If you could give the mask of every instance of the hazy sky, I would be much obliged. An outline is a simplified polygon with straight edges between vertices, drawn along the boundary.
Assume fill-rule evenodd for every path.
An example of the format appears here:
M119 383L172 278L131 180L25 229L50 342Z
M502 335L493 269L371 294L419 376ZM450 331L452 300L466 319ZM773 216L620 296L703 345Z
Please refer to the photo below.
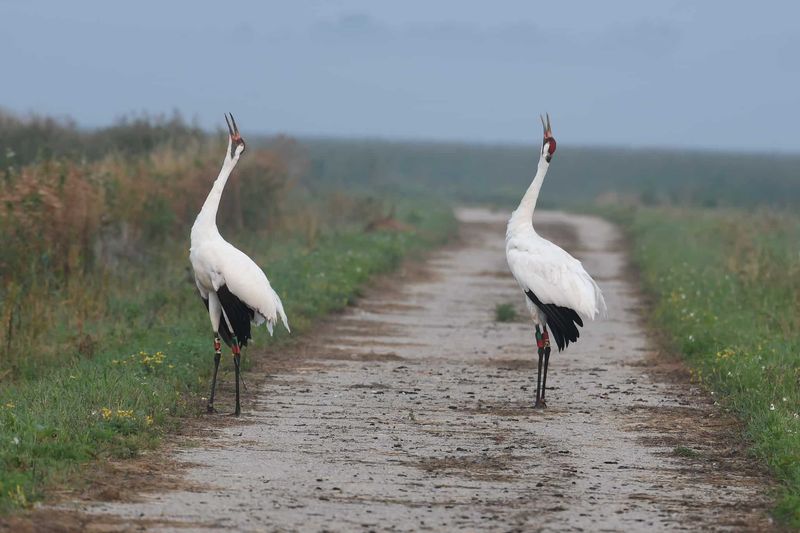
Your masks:
M392 2L355 0L259 2L202 2L16 1L0 0L0 106L15 111L69 115L85 126L102 125L129 111L167 112L176 109L208 128L223 125L223 111L233 111L243 131L491 141L532 142L539 137L538 113L549 110L559 143L687 146L699 148L800 151L800 3L760 1L490 2L407 0Z

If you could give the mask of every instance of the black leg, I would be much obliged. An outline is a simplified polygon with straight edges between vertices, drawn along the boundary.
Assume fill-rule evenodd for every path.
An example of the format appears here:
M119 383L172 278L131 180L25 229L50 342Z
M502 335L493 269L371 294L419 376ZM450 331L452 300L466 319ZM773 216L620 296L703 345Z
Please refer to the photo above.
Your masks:
M214 345L215 349L214 362L214 367L211 385L211 389L209 398L207 406L207 413L214 413L214 407L213 407L215 395L215 390L218 371L218 367L220 362L221 356L221 345L219 337L215 337Z
M240 399L240 356L241 358L240 347L237 340L233 345L235 373L235 403L236 401L235 410L235 416L239 416L241 414Z
M542 402L542 375L544 351L541 332L538 324L536 327L536 337L538 356L537 386L536 391L536 400L534 408L538 408L543 407Z
M538 408L542 407L542 402L541 391L543 360L544 351L542 348L538 348L538 366L537 379L536 400L534 408Z
M541 403L543 407L546 407L545 397L546 389L546 383L547 373L549 365L549 360L551 349L548 332L546 326L544 326L543 331L542 339L544 347L544 366L542 388Z
M549 359L551 351L550 345L544 348L544 367L543 374L542 387L541 402L542 406L546 407L545 398L547 373L549 364Z

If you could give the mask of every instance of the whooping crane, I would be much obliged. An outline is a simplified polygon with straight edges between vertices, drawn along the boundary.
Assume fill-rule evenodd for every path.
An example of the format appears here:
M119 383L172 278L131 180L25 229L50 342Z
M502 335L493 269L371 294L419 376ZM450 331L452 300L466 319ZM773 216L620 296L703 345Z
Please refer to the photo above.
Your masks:
M552 137L549 114L546 121L541 117L544 135L537 172L518 207L512 214L507 226L506 241L506 257L510 270L526 296L525 301L536 327L535 334L539 358L535 407L546 407L545 396L547 371L551 349L548 331L549 326L560 352L572 342L576 342L579 336L578 326L583 327L583 319L592 319L606 312L606 305L600 289L578 260L556 245L538 235L533 226L532 217L543 181L556 150L556 140Z
M232 350L236 378L235 389L236 398L235 415L240 415L240 366L241 348L246 346L251 336L251 321L258 326L265 322L271 335L279 315L285 328L289 331L289 326L280 298L272 288L263 270L245 254L223 239L216 226L216 216L221 196L227 180L245 149L245 142L241 137L234 119L230 114L230 123L225 116L229 132L228 146L221 170L191 229L190 259L194 272L196 285L208 311L214 335L214 369L207 409L212 413L218 368L221 356L221 338Z

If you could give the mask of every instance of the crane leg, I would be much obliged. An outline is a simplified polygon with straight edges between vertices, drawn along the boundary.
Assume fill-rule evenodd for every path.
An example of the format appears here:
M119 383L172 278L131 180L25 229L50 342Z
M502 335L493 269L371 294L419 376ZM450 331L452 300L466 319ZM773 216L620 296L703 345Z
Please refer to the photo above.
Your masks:
M542 386L542 379L543 359L545 354L543 337L538 324L536 327L536 338L538 354L537 388L536 391L536 400L534 408L541 408L545 407Z
M221 357L221 343L219 337L215 335L214 346L215 351L214 360L214 368L212 377L211 388L207 406L207 413L213 413L214 411L213 403L214 405L215 392L218 369Z
M232 346L233 355L235 370L235 410L234 415L238 417L241 413L240 398L240 365L241 349L238 340L234 339Z
M543 373L542 386L541 401L542 407L546 407L545 399L546 387L546 381L549 363L549 358L551 353L551 349L548 332L546 326L544 326L542 338L544 346L544 369Z

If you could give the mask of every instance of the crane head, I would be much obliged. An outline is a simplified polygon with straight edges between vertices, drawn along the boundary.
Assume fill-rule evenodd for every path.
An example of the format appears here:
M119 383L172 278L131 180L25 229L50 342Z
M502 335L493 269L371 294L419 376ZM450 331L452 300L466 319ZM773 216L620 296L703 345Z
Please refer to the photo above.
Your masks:
M225 117L229 132L229 152L231 159L237 158L245 151L245 143L240 134L234 118L229 112ZM230 122L228 119L228 114L230 117Z
M541 154L549 164L556 150L556 142L553 136L550 122L549 113L546 114L546 119L540 115L540 118L544 129L543 142Z

